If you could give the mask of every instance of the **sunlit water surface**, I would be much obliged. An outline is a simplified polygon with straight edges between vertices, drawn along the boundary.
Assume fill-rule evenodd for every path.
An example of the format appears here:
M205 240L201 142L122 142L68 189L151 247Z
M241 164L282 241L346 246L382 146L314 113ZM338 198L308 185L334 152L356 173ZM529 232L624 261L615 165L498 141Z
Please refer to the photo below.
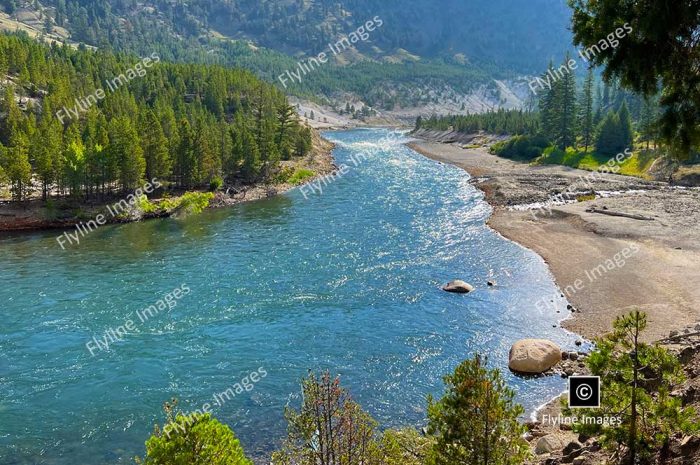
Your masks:
M424 425L427 393L440 394L442 376L475 351L490 354L490 365L505 369L510 345L521 337L546 337L572 349L575 337L554 326L565 312L566 301L554 299L562 313L538 311L534 305L543 296L559 295L544 262L533 253L497 235L484 224L491 211L464 171L423 158L380 130L357 130L327 134L337 145L334 157L350 169L307 199L298 189L281 196L178 220L170 219L103 227L64 251L55 241L57 231L0 238L0 464L99 464L130 463L132 456L143 453L145 439L163 416L162 403L176 396L183 411L195 410L260 366L269 374L252 389L214 408L214 415L234 429L249 454L262 462L285 434L284 408L287 403L299 404L299 381L310 369L337 372L356 399L385 426ZM521 380L505 370L504 376L530 410L565 388L559 377ZM175 308L140 323L135 314L184 283L191 291ZM89 352L84 344L133 318L137 329L108 351ZM456 276L474 284L478 290L467 296L441 292L440 285ZM498 283L493 289L485 285L490 278Z

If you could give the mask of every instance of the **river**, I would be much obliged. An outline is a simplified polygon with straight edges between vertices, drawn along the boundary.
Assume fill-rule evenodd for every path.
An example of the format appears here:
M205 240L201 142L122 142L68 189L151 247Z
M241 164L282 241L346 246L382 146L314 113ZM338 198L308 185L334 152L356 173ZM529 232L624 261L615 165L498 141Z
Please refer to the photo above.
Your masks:
M285 434L284 406L299 403L299 381L310 369L337 372L354 397L385 426L423 425L427 395L442 392L441 377L474 352L490 354L489 364L500 369L528 411L565 389L565 381L557 377L522 380L507 371L508 347L523 337L545 337L573 350L575 337L555 325L566 312L565 299L555 298L561 313L539 311L534 304L543 296L560 295L544 262L539 256L499 236L485 225L491 209L463 170L423 158L381 128L326 133L336 144L335 158L348 169L322 184L322 192L296 189L277 197L182 218L101 227L64 250L57 244L55 231L0 237L0 464L128 464L133 456L144 452L143 444L157 422L163 421L162 403L176 396L183 411L195 410L260 367L268 374L250 389L214 408L214 415L233 428L250 456L264 458ZM94 339L130 320L134 323L109 350L95 349ZM140 321L143 310L182 286L175 307ZM471 282L478 289L470 295L447 294L439 286L455 277Z

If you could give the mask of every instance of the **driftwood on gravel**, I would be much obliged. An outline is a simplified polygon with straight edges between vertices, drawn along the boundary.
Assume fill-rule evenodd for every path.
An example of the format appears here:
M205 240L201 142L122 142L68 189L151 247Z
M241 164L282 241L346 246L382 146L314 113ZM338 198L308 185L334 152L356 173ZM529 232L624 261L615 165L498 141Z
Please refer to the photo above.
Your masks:
M594 213L602 214L612 216L629 218L639 220L650 221L654 221L654 218L646 216L640 215L630 214L619 212L609 211L592 208L586 210L587 212Z

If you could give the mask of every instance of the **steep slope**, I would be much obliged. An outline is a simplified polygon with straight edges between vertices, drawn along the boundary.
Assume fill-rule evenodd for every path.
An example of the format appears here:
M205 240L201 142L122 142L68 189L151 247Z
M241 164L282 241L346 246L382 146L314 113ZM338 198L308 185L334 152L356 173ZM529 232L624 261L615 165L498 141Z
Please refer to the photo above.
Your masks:
M512 88L495 83L494 79L507 81L520 75L538 72L549 59L561 54L563 45L571 42L566 27L570 13L563 0L443 0L437 8L434 0L341 0L191 0L186 3L167 0L54 0L30 1L4 0L4 10L19 20L29 12L42 19L46 32L69 30L70 40L98 47L147 55L156 51L164 60L215 63L246 68L280 87L279 75L298 67L298 62L329 51L329 45L357 30L369 20L382 24L373 31L364 31L363 39L299 82L287 82L284 91L322 103L337 104L350 100L385 110L409 108L453 108L474 111L500 106L502 101L517 106ZM493 94L486 100L480 98L485 92ZM458 96L446 99L442 94Z

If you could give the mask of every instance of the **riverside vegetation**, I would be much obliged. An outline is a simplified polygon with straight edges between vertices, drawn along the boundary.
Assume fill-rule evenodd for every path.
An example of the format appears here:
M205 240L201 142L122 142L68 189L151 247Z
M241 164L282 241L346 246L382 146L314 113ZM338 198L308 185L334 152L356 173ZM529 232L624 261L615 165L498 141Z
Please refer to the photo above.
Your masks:
M700 133L696 109L700 103L695 80L697 59L688 59L695 47L694 31L697 26L697 6L691 2L676 2L670 9L666 2L654 1L642 12L625 2L615 0L604 4L579 0L572 0L574 43L588 49L606 39L606 33L623 24L629 24L634 32L620 41L618 46L603 49L592 57L589 70L579 92L574 71L566 71L548 87L542 86L528 114L500 112L495 115L433 118L419 121L417 127L440 129L451 127L459 131L495 130L516 136L510 140L496 144L492 149L496 154L506 157L539 163L553 163L587 169L598 169L616 154L628 151L624 160L617 163L621 174L645 176L656 160L661 158L671 166L670 173L678 169L680 163L691 164L699 162ZM597 87L593 69L597 65L603 65L604 84ZM551 62L544 78L554 75L554 67ZM670 39L667 31L678 31L677 39ZM571 60L568 53L560 70ZM680 172L687 171L682 165Z
M532 458L529 443L523 438L527 427L518 422L525 410L513 400L515 393L506 386L498 369L489 369L486 357L475 355L458 366L453 373L444 377L445 392L439 400L428 398L428 426L421 432L413 428L379 430L379 425L327 371L319 375L311 372L302 382L302 402L298 409L287 407L288 436L272 456L272 463L286 465L400 465L520 465ZM602 409L585 411L590 417L614 415L623 417L621 424L589 423L574 426L582 433L598 436L607 448L612 463L628 464L651 463L657 454L663 453L678 434L693 434L699 431L697 411L671 392L684 381L683 369L675 356L661 345L642 344L638 339L646 324L646 314L636 311L615 321L613 332L597 341L598 345L586 359L589 371L602 377ZM184 464L251 465L232 430L208 414L197 415L188 428L172 428L173 422L182 422L186 415L175 411L176 402L165 404L166 424L156 427L153 435L146 443L146 456L136 461L146 465ZM166 435L165 430L177 432Z
M137 59L128 55L74 49L68 46L42 45L22 35L0 35L0 73L2 92L0 103L0 189L8 187L13 201L25 201L38 192L45 201L63 198L89 200L102 199L137 188L146 180L157 179L168 187L180 190L204 189L217 190L225 182L247 184L264 182L280 176L278 168L281 161L304 156L310 151L312 144L311 130L300 124L294 110L281 92L247 72L215 66L152 63L149 69L142 68L127 86L122 86L87 108L81 105L79 118L57 118L54 113L65 107L73 107L104 86L105 82L125 73Z

